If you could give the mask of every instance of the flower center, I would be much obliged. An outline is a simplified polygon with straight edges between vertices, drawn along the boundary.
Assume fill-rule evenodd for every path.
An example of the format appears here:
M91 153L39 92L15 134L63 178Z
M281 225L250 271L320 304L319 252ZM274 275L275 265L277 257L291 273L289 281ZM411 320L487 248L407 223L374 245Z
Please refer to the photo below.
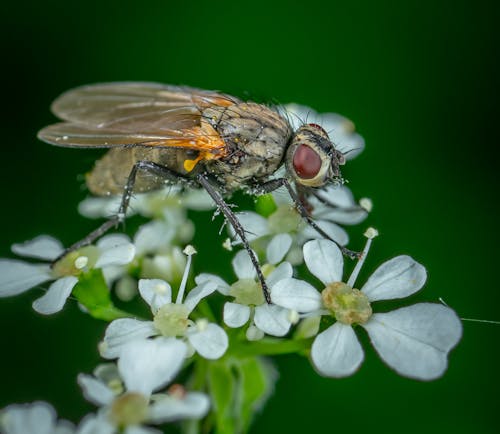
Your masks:
M234 302L239 304L246 305L252 305L257 306L262 305L265 301L261 287L259 283L252 279L241 279L232 284L229 290L229 294L235 298Z
M299 214L294 208L289 205L281 205L268 219L269 226L272 233L287 233L296 231L302 220Z
M183 336L187 330L189 313L187 308L182 304L176 304L170 303L162 306L156 313L153 321L155 326L163 336L170 337Z
M357 289L353 288L342 282L335 282L328 285L321 293L324 305L330 310L338 321L344 324L350 325L354 323L361 324L366 323L372 314L372 309L369 301L365 294Z
M53 273L56 278L68 276L77 276L88 269L93 267L97 260L99 255L99 249L95 246L87 246L78 250L71 252L59 260L53 267Z
M142 394L134 392L129 392L115 399L111 405L110 416L111 420L120 427L124 427L132 425L136 425L146 420L148 413L148 399Z

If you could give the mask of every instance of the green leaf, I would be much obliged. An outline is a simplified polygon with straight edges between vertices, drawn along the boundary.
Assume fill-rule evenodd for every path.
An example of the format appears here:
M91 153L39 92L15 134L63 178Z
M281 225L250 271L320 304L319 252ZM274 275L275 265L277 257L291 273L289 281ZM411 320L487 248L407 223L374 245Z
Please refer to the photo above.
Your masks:
M130 316L128 313L120 310L115 307L111 300L109 290L100 269L94 269L79 276L79 281L73 290L73 296L77 298L78 302L86 308L89 314L95 318L107 321L111 321L115 319Z
M238 360L236 364L236 368L239 374L239 417L237 418L238 426L237 432L247 432L255 414L264 405L267 398L271 395L277 375L270 364L259 358L247 358Z
M234 374L226 358L215 362L210 363L208 370L208 382L209 390L212 400L216 427L215 432L218 434L236 434L235 425L234 400L236 389L236 383Z

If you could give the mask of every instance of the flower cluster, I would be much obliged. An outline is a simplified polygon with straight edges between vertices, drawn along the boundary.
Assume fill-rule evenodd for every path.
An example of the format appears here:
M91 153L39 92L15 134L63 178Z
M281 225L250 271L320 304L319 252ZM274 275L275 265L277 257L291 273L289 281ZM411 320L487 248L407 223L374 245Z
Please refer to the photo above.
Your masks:
M162 433L164 424L182 420L191 432L197 432L199 421L211 413L202 423L226 427L226 432L246 432L255 413L272 392L276 373L264 356L295 353L309 357L314 368L324 377L346 377L358 371L365 354L357 336L364 329L380 358L399 375L426 381L440 377L447 368L448 354L461 338L461 322L453 310L440 304L420 303L385 312L377 302L407 297L423 288L427 277L425 267L409 256L398 256L382 263L362 285L355 284L377 232L371 228L365 232L367 243L349 276L344 278L346 265L339 246L347 245L350 237L342 226L362 223L373 207L368 198L357 200L344 184L321 189L308 199L314 220L332 240L324 239L302 220L288 196L279 191L260 199L255 211L236 213L257 256L273 302L267 304L252 260L235 233L223 247L235 251L226 272L203 269L193 260L197 252L191 244L195 228L187 211L216 209L208 194L174 187L132 198L130 214L136 213L151 220L140 227L133 238L117 234L104 236L94 244L64 254L62 243L46 235L12 246L12 252L27 259L0 259L0 297L14 296L51 281L44 294L33 302L34 310L43 315L59 313L70 296L78 302L83 312L109 323L97 349L107 362L96 367L92 374L79 373L77 380L86 399L97 407L94 412L83 417L78 425L57 418L54 408L45 402L9 406L0 412L0 432L7 434L81 434L104 433L147 434ZM321 124L348 159L363 150L364 142L349 120L335 114L319 115L301 106L292 105L285 107L292 127L300 120ZM81 203L80 212L89 217L105 217L117 211L117 198L91 198ZM215 253L220 246L197 246ZM131 309L115 307L117 301ZM141 317L130 313L144 311Z

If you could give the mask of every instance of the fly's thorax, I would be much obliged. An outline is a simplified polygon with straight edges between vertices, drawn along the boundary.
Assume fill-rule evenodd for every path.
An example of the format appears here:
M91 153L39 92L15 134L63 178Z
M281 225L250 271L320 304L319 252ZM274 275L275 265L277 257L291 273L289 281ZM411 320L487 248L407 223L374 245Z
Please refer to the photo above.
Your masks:
M287 171L296 182L307 187L320 187L324 185L329 181L340 178L340 173L339 166L344 164L345 160L343 154L336 150L329 138L328 134L318 125L314 124L307 124L300 127L294 134L291 143L287 150L285 162L287 167Z
M283 160L286 148L292 133L291 128L287 120L267 106L254 103L243 103L225 107L211 107L204 110L202 115L204 120L208 121L225 142L227 149L227 157L207 162L206 167L226 188L228 192L240 189L255 181L265 178L275 172Z

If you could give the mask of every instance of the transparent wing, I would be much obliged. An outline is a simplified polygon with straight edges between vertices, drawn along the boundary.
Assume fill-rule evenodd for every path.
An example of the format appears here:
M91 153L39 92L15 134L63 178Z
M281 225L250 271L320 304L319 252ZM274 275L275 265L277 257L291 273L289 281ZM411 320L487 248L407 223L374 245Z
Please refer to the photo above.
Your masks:
M41 140L56 145L70 147L109 147L133 145L154 146L175 146L198 149L200 144L210 140L206 128L200 128L202 108L213 105L228 106L239 101L235 98L214 92L185 87L179 87L149 83L124 82L120 83L100 84L85 86L68 91L55 100L52 106L54 114L67 122L51 125L41 130L37 135ZM203 141L195 141L201 135L205 136Z
M121 82L90 85L73 89L63 94L53 102L51 109L56 116L66 121L102 128L119 125L120 121L127 122L133 119L141 119L145 113L160 116L173 110L190 111L199 111L204 107L211 105L219 105L226 106L239 102L235 98L215 92L186 87L179 87L155 83Z

